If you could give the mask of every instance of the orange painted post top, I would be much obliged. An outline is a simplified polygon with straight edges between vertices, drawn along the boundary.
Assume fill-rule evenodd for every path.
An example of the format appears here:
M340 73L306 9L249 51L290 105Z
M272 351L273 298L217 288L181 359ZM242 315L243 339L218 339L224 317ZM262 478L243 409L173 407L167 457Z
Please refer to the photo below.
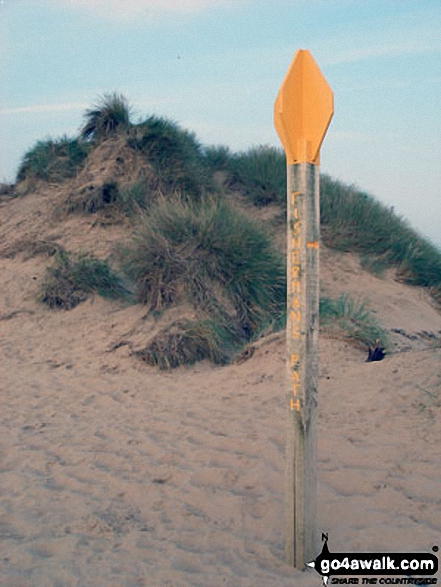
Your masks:
M275 127L285 149L288 165L306 162L319 165L320 148L334 112L334 100L332 91L311 54L308 50L298 50L289 68L281 87L275 103L274 115Z

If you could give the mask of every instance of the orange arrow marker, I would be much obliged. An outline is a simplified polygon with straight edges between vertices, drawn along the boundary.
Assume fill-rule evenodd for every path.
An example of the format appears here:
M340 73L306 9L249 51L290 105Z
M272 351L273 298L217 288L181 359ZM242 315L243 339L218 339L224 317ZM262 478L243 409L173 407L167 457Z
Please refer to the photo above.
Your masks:
M276 101L274 114L275 126L286 153L288 164L307 162L318 165L320 148L334 112L334 99L332 91L311 54L308 50L298 50L289 68L281 87Z

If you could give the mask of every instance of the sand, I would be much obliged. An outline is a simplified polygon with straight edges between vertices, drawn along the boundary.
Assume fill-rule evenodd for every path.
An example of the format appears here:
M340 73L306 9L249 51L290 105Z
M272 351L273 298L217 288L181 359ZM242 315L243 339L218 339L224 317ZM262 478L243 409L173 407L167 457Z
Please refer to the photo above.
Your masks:
M320 578L314 571L300 572L283 564L285 404L284 397L284 344L282 336L260 346L247 362L215 368L207 363L163 373L141 363L121 341L130 339L136 348L156 326L139 306L126 307L94 297L69 312L50 310L34 300L49 260L41 255L29 258L25 252L4 256L9 246L20 241L59 235L57 242L74 249L93 241L106 254L122 227L101 227L84 218L72 218L63 224L47 219L48 199L43 195L40 202L29 197L2 203L1 251L0 350L0 586L5 587L258 587L319 586ZM392 331L393 349L383 362L365 363L366 351L322 335L320 342L318 493L318 530L328 533L330 551L367 552L431 552L433 545L441 545L441 370L441 315L424 290L396 282L391 275L381 280L362 270L357 256L322 251L322 286L332 296L345 292L368 300L385 326Z

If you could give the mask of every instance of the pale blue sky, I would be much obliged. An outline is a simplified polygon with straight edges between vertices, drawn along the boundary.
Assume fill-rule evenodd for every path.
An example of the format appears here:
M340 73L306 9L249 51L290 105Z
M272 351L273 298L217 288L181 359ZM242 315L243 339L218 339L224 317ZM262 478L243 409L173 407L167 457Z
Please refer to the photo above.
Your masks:
M38 139L76 133L82 123L83 111L105 92L120 91L129 99L139 117L155 114L168 116L194 132L204 144L225 144L238 151L259 144L280 145L273 124L273 105L280 85L297 48L310 49L335 93L335 115L322 148L321 170L368 191L406 217L419 231L441 247L441 2L437 0L119 0L0 0L0 180L12 181L21 157Z

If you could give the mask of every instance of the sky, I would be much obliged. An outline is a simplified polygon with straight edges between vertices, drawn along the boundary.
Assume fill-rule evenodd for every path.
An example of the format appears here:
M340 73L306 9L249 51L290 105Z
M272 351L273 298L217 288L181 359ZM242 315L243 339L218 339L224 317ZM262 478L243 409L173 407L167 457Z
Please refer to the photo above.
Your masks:
M22 156L39 140L77 134L85 113L104 93L121 92L134 108L133 121L154 114L170 118L194 133L205 145L226 145L237 152L261 144L281 146L273 124L273 109L278 90L297 49L310 49L335 95L335 114L321 149L321 171L372 194L410 222L424 236L441 248L441 1L433 0L0 0L0 181L13 182Z

